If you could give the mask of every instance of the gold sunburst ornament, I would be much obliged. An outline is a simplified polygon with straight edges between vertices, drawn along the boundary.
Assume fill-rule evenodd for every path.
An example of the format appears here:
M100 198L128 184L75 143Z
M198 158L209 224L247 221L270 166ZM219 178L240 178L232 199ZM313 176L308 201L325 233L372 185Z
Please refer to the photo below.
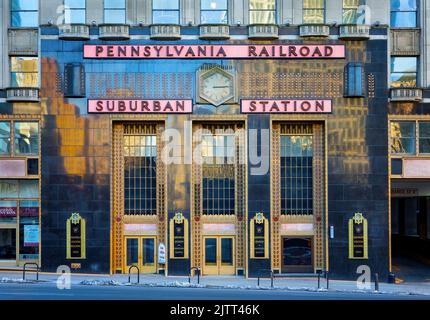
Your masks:
M353 218L354 222L354 223L358 224L362 224L364 220L363 214L359 212L355 213Z

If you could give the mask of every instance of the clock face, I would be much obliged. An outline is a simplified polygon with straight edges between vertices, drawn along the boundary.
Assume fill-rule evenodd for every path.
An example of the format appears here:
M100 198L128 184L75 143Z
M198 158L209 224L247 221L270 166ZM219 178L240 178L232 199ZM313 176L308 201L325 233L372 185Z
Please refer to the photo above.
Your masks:
M234 79L232 75L222 70L215 70L202 76L200 94L201 97L216 106L218 106L234 97Z

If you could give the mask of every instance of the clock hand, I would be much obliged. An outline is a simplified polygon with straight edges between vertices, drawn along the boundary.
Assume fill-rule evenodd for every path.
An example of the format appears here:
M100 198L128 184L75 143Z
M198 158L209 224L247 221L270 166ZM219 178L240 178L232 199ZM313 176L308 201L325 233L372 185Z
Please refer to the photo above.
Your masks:
M215 86L213 87L214 89L219 88L227 88L230 86Z

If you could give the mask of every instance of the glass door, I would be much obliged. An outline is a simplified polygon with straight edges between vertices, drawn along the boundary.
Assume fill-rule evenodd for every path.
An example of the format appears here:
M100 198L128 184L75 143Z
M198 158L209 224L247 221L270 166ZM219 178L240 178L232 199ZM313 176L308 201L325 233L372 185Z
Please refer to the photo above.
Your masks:
M217 236L215 237L208 237L204 238L204 259L203 274L208 275L235 275L234 254L234 241L233 237L221 237Z
M156 273L157 269L155 257L155 238L141 238L141 272L146 273Z
M125 272L128 272L129 267L133 265L138 267L141 273L156 273L157 269L156 258L156 249L155 251L156 237L126 237L126 268ZM138 272L134 267L130 272Z

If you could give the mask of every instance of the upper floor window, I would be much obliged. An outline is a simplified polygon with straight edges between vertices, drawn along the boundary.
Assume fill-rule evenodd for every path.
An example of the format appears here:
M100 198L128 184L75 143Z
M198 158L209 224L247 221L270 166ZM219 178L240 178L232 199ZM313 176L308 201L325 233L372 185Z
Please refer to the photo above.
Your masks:
M179 24L180 16L180 7L179 0L153 0L153 5L152 9L153 9L152 15L153 23L166 24Z
M306 24L321 24L325 23L325 0L303 0L303 23Z
M10 122L6 121L2 121L1 123L0 121L0 155L8 155L10 154L11 140L11 129Z
M417 0L391 0L391 28L412 28L417 27Z
M65 24L85 24L86 22L86 0L65 0L64 2L65 10L64 8L65 18Z
M218 24L228 24L228 5L227 0L201 0L201 24L209 24L213 23Z
M276 0L249 0L249 16L250 24L276 24Z
M38 155L39 151L39 128L37 122L15 122L14 131L14 151L15 155Z
M38 68L38 61L39 61L37 57L11 57L11 87L39 87Z
M392 57L391 64L391 87L397 88L398 87L417 87L417 57Z
M407 122L396 122L392 121L391 124L391 153L398 154L415 154L416 150L416 123L411 121Z
M125 0L104 0L104 21L105 23L124 24L126 21L126 5Z
M11 0L11 27L38 27L39 22L38 15L38 0Z
M419 122L419 152L422 153L430 154L430 121L427 121L423 122Z
M359 11L360 6L364 5L365 4L365 0L343 0L343 19L342 19L344 24L357 24L364 23L364 19L362 19L365 12L363 9L363 13L360 9Z

